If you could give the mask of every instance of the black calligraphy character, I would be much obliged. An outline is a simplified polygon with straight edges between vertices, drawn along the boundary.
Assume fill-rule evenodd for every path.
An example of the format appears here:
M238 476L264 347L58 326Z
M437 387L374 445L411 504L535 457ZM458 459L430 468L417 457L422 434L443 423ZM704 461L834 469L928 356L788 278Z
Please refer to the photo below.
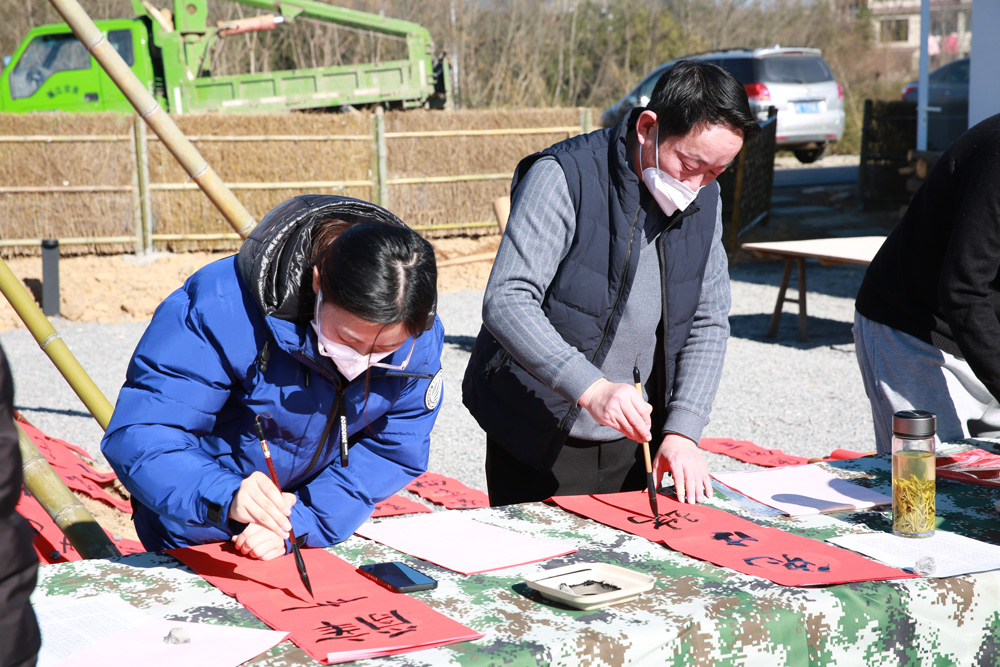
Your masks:
M40 522L33 519L27 519L35 535L41 535L43 528L43 524Z
M360 596L360 597L346 600L342 598L337 600L330 600L323 602L318 602L317 604L286 608L280 611L287 611L327 607L336 607L363 599L364 599L368 596Z
M655 519L650 518L633 516L627 517L628 521L635 524L645 524L654 521L654 529L658 529L663 526L669 527L673 530L681 530L680 526L676 525L682 518L690 523L695 523L700 520L696 518L692 518L690 513L682 513L677 510L673 510L659 515Z
M830 572L830 565L820 566L814 570L810 569L816 565L800 557L790 558L787 554L783 554L784 561L778 558L770 556L763 556L747 558L743 560L749 565L757 565L754 561L764 559L768 565L780 565L789 570L800 570L808 572Z
M315 640L319 642L334 640L343 640L355 642L360 642L365 641L364 638L369 633L352 623L336 624L327 621L323 621L317 630L322 635L328 635Z
M675 509L657 516L657 528L661 525L666 525L672 529L679 531L680 527L676 525L681 519L683 519L690 523L695 523L700 520L696 518L691 518L691 513L682 513L678 510Z
M718 532L714 533L713 538L715 540L725 541L728 546L740 546L745 547L750 546L744 542L753 541L759 541L755 538L742 532L737 531L735 532Z
M392 610L387 613L380 614L376 613L369 614L367 618L356 617L357 620L380 633L392 638L417 630L417 626L405 618L396 610Z

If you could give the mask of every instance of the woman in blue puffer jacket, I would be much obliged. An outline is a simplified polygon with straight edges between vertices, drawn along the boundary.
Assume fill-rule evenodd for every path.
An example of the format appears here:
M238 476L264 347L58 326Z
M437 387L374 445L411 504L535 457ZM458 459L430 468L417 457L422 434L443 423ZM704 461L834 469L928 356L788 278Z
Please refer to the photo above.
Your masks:
M147 550L158 550L232 539L244 554L265 560L287 553L290 527L305 546L328 546L345 540L370 514L373 507L427 470L429 435L440 405L443 328L436 316L436 268L432 246L388 211L367 202L335 196L307 195L288 200L267 214L242 245L238 254L201 268L159 306L133 355L101 449L132 496L136 531ZM282 489L271 483L254 422L262 425Z

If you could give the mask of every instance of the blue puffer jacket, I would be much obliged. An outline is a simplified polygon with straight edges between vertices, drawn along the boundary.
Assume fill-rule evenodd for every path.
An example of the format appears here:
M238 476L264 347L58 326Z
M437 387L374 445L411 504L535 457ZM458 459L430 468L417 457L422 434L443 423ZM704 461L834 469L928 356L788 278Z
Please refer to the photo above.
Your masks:
M313 221L328 214L348 220L395 216L366 202L330 196L303 196L282 204L263 219L236 257L220 260L198 271L160 305L134 353L101 449L132 496L137 533L147 549L156 550L228 539L245 527L228 519L230 504L243 478L267 468L254 427L255 415L265 415L264 430L283 491L297 494L290 522L307 546L328 546L345 540L370 515L375 503L389 497L427 469L430 433L440 405L443 329L440 319L418 337L409 364L403 373L373 367L366 386L365 373L349 384L317 350L315 334L309 324L314 296L301 279L312 274L308 261ZM400 364L411 348L408 341L385 362ZM341 423L350 446L347 466L341 462Z

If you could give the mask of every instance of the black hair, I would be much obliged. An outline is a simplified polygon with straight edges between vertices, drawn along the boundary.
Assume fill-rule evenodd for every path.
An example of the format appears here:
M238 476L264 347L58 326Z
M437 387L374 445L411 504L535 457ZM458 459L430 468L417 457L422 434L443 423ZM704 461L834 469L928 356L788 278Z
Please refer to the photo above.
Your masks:
M683 136L700 124L723 125L742 132L744 143L760 134L760 128L751 111L745 89L739 81L724 69L711 63L697 60L680 60L661 76L653 89L647 109L654 112L658 120L658 142L670 136Z
M364 320L384 324L402 323L411 335L419 334L432 324L436 305L437 270L433 248L430 243L408 227L381 221L371 221L352 225L340 231L330 240L331 235L319 234L316 239L315 257L320 276L320 286L325 300ZM329 226L336 229L338 220Z

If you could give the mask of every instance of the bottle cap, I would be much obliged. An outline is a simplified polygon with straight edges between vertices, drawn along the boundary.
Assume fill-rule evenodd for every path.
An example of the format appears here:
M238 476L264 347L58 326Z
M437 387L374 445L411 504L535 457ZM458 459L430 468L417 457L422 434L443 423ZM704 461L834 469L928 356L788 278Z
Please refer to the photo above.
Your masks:
M892 423L893 434L901 436L915 438L925 438L934 437L936 430L936 415L925 410L908 410L896 412L893 416Z

